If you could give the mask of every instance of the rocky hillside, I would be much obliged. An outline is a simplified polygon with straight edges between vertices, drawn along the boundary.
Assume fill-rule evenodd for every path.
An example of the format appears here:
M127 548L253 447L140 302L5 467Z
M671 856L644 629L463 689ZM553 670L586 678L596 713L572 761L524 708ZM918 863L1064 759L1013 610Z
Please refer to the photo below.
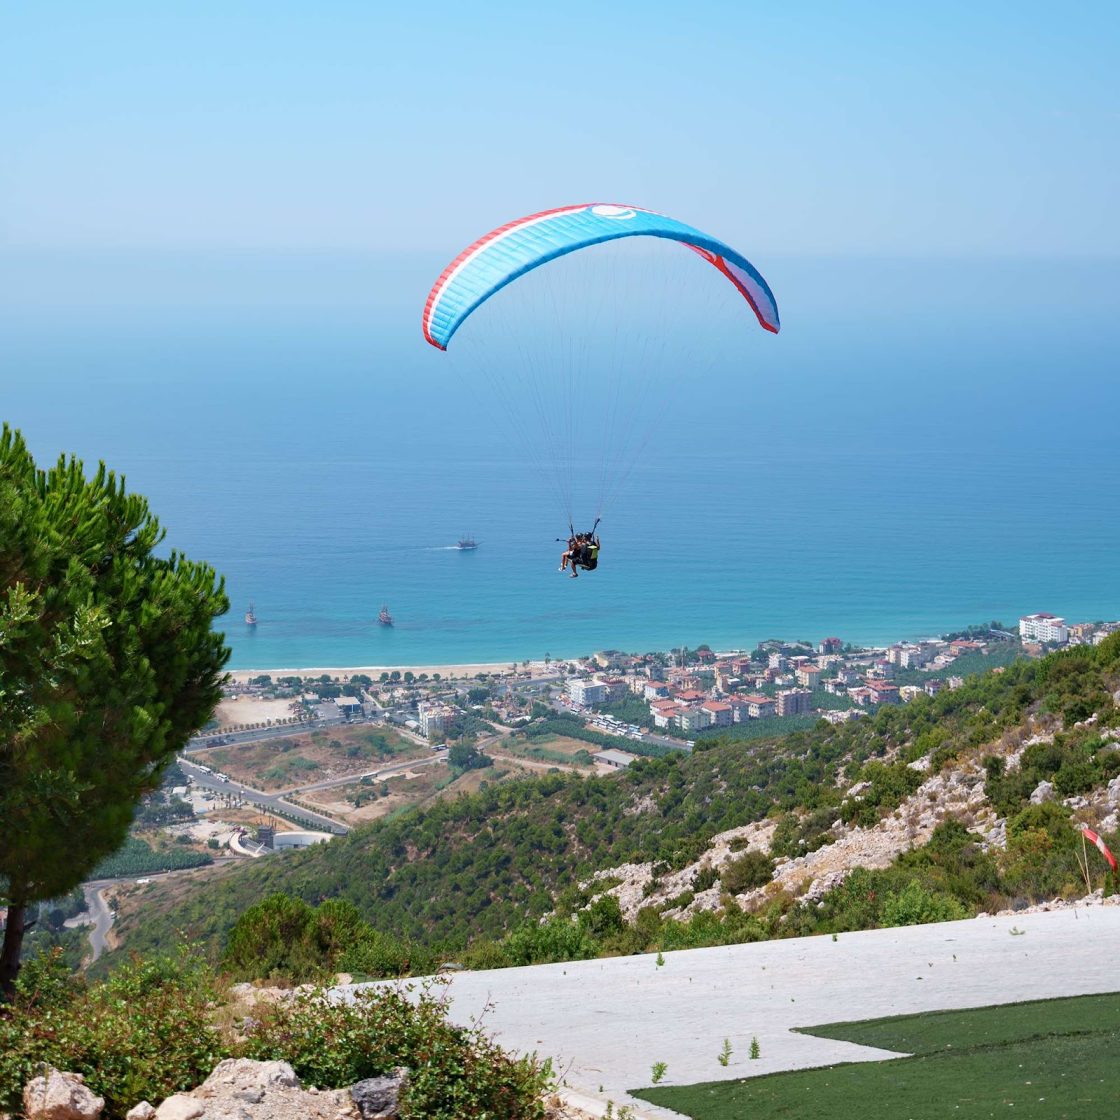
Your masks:
M658 878L652 861L604 869L581 885L596 899L605 894L618 899L624 918L634 922L643 907L653 906L665 917L683 920L703 911L718 911L725 906L729 893L739 907L752 912L780 893L797 902L815 902L844 881L856 868L881 869L889 867L904 853L929 842L937 826L948 819L964 822L983 851L1006 852L1008 819L997 812L985 793L986 772L980 757L1002 757L1007 775L1019 773L1027 748L1055 743L1055 732L1037 732L1019 746L1010 745L1019 737L1010 735L988 748L975 748L931 776L928 755L907 764L911 770L926 776L922 784L895 809L871 826L848 825L838 816L830 827L828 840L816 849L797 856L777 856L770 880L764 885L732 894L718 877L746 851L769 854L778 822L772 817L714 835L702 855L679 870ZM1052 781L1039 780L1028 801L1035 805L1059 801L1073 822L1087 824L1099 833L1114 834L1120 825L1120 780L1120 775L1084 794L1057 799ZM1106 729L1100 737L1105 749L1120 752L1120 729ZM845 800L858 799L868 783L856 781L843 791ZM690 890L699 882L712 881L714 873L718 880L704 890ZM693 897L684 905L672 905L686 891ZM596 890L597 884L612 883L606 890ZM1095 720L1076 727L1093 726Z
M382 932L455 951L555 913L576 912L599 893L616 897L629 920L652 908L662 920L741 909L768 913L768 936L782 931L775 922L799 910L788 931L811 932L809 905L819 905L856 869L903 869L880 885L896 892L911 873L967 912L1030 904L1085 888L1073 824L1082 820L1106 835L1115 830L1120 766L1120 634L1097 647L1074 649L972 678L959 690L881 710L872 718L838 727L826 725L750 746L716 742L690 756L640 760L624 773L602 777L549 776L499 786L372 825L328 846L247 867L176 896L169 885L146 893L144 910L121 916L124 950L168 947L179 930L218 949L244 909L277 890L308 900L347 899ZM883 920L877 912L858 917L867 924Z

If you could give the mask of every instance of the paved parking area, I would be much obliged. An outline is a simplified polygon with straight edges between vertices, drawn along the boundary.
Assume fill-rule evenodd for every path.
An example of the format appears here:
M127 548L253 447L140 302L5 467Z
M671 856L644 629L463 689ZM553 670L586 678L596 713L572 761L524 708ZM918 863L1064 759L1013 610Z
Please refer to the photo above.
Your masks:
M1120 990L1114 955L1120 944L1120 906L1093 907L874 931L667 953L663 967L650 955L454 975L450 985L452 1018L464 1023L480 1016L486 1028L506 1048L555 1057L559 1064L572 1102L600 1116L608 1101L634 1107L637 1116L667 1118L679 1115L627 1097L626 1089L650 1085L653 1062L668 1064L663 1084L684 1084L888 1056L884 1051L792 1033L791 1028L925 1011ZM733 1050L727 1069L716 1060L726 1037ZM759 1039L760 1058L749 1059L751 1038Z

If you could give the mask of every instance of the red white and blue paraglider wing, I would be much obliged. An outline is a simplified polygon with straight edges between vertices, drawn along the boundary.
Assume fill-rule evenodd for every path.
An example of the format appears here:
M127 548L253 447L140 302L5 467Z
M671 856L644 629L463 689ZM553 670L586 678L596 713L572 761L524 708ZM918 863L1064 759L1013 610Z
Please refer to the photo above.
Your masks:
M428 295L423 316L423 332L429 344L445 350L455 332L477 307L513 280L547 262L580 249L626 237L645 236L675 240L704 257L731 282L751 306L763 328L777 334L780 324L775 298L763 277L746 258L728 245L682 222L641 208L609 204L580 204L540 212L502 225L470 245L447 266Z

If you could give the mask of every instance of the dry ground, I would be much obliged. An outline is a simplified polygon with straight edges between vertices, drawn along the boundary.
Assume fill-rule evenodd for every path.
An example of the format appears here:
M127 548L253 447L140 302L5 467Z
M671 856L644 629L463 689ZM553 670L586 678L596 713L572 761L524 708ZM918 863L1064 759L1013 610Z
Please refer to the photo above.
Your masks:
M429 750L389 729L379 726L359 725L318 730L299 735L208 749L194 753L191 758L222 771L235 780L267 792L289 789L310 783L367 772L381 764L395 760L426 757Z
M291 717L293 713L291 709L292 701L288 699L268 699L247 695L224 698L217 706L214 717L221 728L272 721L282 721Z
M469 771L448 783L449 771L445 765L424 766L365 784L359 782L301 793L299 799L347 824L353 825L379 819L399 809L421 805L436 798L477 791L483 782L492 782L527 776L535 771L535 763L510 758L497 760L493 767ZM357 807L351 799L361 794L369 798Z

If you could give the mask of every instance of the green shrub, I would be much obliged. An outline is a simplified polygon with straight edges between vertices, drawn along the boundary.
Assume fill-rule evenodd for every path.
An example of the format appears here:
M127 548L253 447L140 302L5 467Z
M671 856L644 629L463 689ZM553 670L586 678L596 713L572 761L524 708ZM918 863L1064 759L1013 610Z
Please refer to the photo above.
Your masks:
M573 960L592 959L598 955L599 946L595 939L577 922L562 918L555 918L541 924L527 924L511 932L501 943L503 952L513 966Z
M215 996L213 977L196 959L182 956L132 962L121 967L107 982L89 987L60 975L56 963L37 961L25 967L14 1002L0 1009L0 1108L17 1109L23 1085L34 1076L40 1062L83 1074L91 1090L105 1098L108 1120L118 1120L141 1099L157 1100L199 1084L231 1050L209 1020L208 1002Z
M970 915L965 907L949 894L928 890L916 880L912 880L900 891L889 893L883 903L882 924L887 927L893 927L963 919Z
M408 1066L411 1075L401 1100L401 1117L429 1120L458 1120L469 1116L502 1118L506 1120L538 1120L545 1115L542 1097L551 1080L551 1066L534 1058L514 1059L504 1053L477 1029L453 1026L446 1020L446 1005L431 984L420 988L383 986L358 990L351 1002L332 1002L319 992L268 1008L249 1034L244 1055L258 1060L287 1060L305 1084L322 1088L342 1087L364 1078L388 1074L396 1066Z
M694 877L692 888L694 892L699 893L709 889L719 880L720 874L715 867L710 864L704 864L697 872Z
M725 864L722 871L721 878L723 889L730 894L737 895L754 888L763 886L772 879L774 868L774 861L764 853L757 851L747 851L741 856Z
M405 1065L411 1078L402 1099L402 1117L448 1120L469 1116L537 1120L544 1116L542 1097L551 1082L550 1063L507 1056L478 1029L452 1026L435 988L380 987L361 990L350 1004L333 1003L322 990L279 1005L259 1007L243 1041L223 1036L214 1020L220 989L212 973L196 958L185 956L127 963L105 982L90 986L69 976L57 955L34 958L23 969L14 1001L0 1008L0 1109L18 1110L22 1089L42 1063L83 1074L91 1090L106 1098L106 1120L119 1120L141 1099L156 1101L201 1084L221 1059L237 1056L288 1061L308 1086L339 1088Z

